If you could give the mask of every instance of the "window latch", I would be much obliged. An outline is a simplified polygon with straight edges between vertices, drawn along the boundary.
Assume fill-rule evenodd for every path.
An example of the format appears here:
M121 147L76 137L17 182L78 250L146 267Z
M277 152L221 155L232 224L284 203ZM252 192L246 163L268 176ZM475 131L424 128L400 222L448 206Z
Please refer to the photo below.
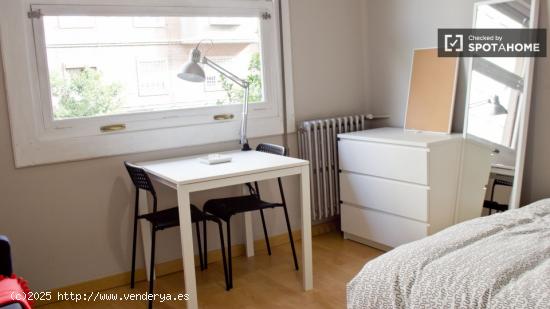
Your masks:
M107 133L112 132L125 130L126 129L126 125L124 124L113 124L111 125L102 126L101 125L100 130L102 133Z
M43 15L40 9L36 10L32 10L27 13L28 18L33 19L38 19L42 17Z
M214 120L218 121L229 120L234 119L234 115L232 114L218 114L213 116Z
M261 16L263 20L267 20L271 19L271 14L268 12L263 12Z

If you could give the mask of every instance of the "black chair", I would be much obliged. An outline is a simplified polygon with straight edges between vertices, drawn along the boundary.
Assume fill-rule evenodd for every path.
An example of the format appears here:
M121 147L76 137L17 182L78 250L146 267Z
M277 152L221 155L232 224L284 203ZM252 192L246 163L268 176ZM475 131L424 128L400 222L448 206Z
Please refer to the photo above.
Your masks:
M278 178L278 182L281 199L281 203L272 203L261 200L258 183L256 181L253 186L249 183L246 184L249 190L250 195L210 200L205 203L204 211L214 215L226 222L227 234L228 268L230 287L233 288L232 271L231 239L230 226L230 221L232 216L241 213L256 211L260 212L268 254L271 255L271 250L264 215L264 209L281 207L283 208L291 246L293 255L295 269L299 270L296 254L284 193L281 178ZM281 146L270 144L261 144L257 146L256 151L264 152L273 154L287 156L287 150Z
M495 178L493 181L490 200L485 200L483 206L485 208L489 209L489 215L491 215L493 211L498 212L503 212L508 210L509 209L509 205L505 204L501 204L495 201L494 202L494 198L495 188L498 186L513 187L513 178L509 177L505 178L502 178L505 176L498 176L501 178Z
M5 277L10 277L12 274L12 266L11 255L10 244L9 240L6 236L0 235L0 275L1 275Z
M157 211L157 195L150 179L145 171L141 168L128 162L124 162L126 168L136 188L135 199L135 206L133 228L132 264L131 273L131 288L134 288L135 282L135 262L136 254L137 224L139 219L144 219L150 222L152 226L150 269L149 294L153 293L155 253L156 232L162 230L173 227L179 226L179 214L177 206L164 210ZM230 287L225 253L222 224L219 219L214 216L206 214L193 205L191 205L191 221L195 224L198 243L198 247L200 264L200 269L203 270L207 268L206 254L207 250L207 246L206 221L211 221L218 224L220 239L226 287L228 291ZM145 214L139 214L139 189L145 190L151 194L153 199L153 211ZM203 224L204 242L204 258L202 252L199 224L202 220ZM152 308L152 299L149 302L149 308Z
M10 244L9 240L6 236L0 235L0 275L5 277L9 277L13 274L11 256ZM0 305L0 309L23 309L22 305L18 303L10 303L12 304ZM1 293L6 291L0 291Z

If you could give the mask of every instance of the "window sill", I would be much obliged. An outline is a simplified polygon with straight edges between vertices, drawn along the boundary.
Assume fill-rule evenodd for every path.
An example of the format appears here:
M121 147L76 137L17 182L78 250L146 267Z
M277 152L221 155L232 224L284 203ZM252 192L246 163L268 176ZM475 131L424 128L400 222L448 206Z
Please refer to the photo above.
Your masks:
M240 128L240 117L233 121L225 121L217 123L212 123L196 126L178 127L128 132L122 131L93 136L50 140L35 140L22 144L14 144L15 163L17 168L38 165L82 160L110 156L144 152L233 141L237 144ZM249 118L249 138L283 134L282 118L278 117L270 118Z

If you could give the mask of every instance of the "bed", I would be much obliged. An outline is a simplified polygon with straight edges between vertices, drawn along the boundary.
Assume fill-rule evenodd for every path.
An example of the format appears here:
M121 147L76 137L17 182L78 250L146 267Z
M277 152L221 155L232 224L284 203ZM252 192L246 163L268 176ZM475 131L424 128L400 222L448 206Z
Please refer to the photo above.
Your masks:
M550 308L550 198L532 204L523 208L472 220L456 225L424 239L398 247L366 264L363 268L347 286L347 308Z

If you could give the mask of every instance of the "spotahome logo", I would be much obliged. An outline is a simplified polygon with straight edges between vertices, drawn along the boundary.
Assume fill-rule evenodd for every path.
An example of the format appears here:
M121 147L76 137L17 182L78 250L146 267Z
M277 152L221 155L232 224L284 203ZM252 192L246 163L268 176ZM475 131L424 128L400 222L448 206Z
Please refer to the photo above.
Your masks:
M462 34L445 34L444 37L444 48L445 52L463 52L463 50L464 38Z
M438 29L438 48L440 57L546 57L546 29Z

